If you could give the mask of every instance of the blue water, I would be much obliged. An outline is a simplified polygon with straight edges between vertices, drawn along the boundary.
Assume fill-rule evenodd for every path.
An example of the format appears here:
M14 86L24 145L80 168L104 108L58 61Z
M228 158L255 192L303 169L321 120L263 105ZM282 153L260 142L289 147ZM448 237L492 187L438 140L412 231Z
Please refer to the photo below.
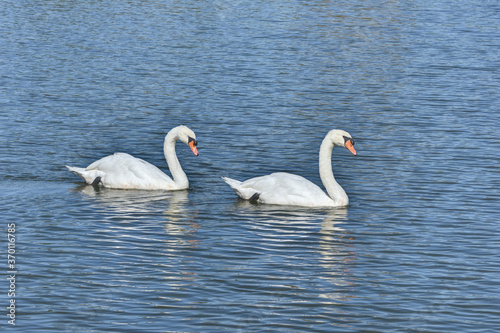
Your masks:
M333 2L273 1L152 1L144 2L3 1L0 25L0 212L3 217L0 250L3 258L0 302L4 305L0 328L25 332L495 332L500 326L499 186L500 182L499 100L500 94L500 5L493 1L337 1ZM333 127L349 131L355 139L358 157L339 147L333 151L333 171L351 199L349 208L313 209L255 205L239 201L220 176L242 180L278 171L297 173L321 186L317 163L320 140ZM178 157L190 180L190 191L173 192L94 189L66 170L64 164L83 167L102 157L120 151L145 159L169 173L161 150L165 133L181 123L196 131L200 156L195 157L186 145L177 144ZM8 225L15 223L15 297L9 296ZM15 300L15 327L9 321L9 301Z

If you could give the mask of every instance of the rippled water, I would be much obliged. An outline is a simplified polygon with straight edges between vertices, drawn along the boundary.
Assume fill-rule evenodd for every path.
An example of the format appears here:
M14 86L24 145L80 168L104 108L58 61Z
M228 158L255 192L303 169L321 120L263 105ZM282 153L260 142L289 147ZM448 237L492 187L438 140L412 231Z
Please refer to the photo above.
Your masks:
M16 223L16 298L8 296L8 268L2 269L1 298L4 310L1 327L19 331L116 332L237 332L252 331L341 332L352 331L493 332L500 326L499 185L500 144L498 139L500 75L500 5L491 1L413 1L339 1L333 2L263 1L36 2L4 1L1 28L0 97L0 186L4 268L7 262L7 224ZM341 209L308 209L242 203L219 177L228 176L241 180L278 171L294 172L320 184L317 163L319 146L324 135L334 127L351 132L359 154L356 158L343 149L334 149L333 166L337 178L350 197L351 206ZM63 165L85 166L97 159L117 151L131 153L168 171L162 153L163 138L170 128L182 123L195 130L201 156L195 157L184 144L177 144L178 157L189 178L191 190L172 193L97 189L85 185ZM9 300L16 299L16 326L8 323Z

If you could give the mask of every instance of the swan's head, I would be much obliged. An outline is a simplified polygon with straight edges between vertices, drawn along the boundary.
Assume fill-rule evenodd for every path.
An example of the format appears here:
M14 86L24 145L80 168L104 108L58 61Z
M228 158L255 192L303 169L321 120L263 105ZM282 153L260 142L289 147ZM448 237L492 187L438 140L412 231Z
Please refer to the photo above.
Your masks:
M357 155L357 153L353 146L354 146L355 143L351 136L348 132L341 130L331 130L328 135L334 145L344 147L348 149L352 154Z
M195 133L189 128L187 126L181 125L176 128L177 130L177 136L179 140L188 145L196 156L200 155L199 154L197 148L197 142Z

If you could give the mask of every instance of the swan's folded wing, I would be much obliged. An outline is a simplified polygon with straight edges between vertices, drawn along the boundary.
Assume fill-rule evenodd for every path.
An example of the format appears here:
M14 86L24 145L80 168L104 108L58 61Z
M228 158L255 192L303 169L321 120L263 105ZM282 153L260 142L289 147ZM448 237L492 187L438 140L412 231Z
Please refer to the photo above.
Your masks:
M251 179L243 182L243 187L250 187L259 192L260 196L259 200L264 203L287 205L312 206L328 206L332 204L332 201L320 187L301 176L288 173L279 172L264 176Z
M165 189L169 187L175 188L175 182L159 169L155 166L141 159L137 158L125 153L117 153L103 158L93 163L87 167L87 170L99 170L104 172L105 176L102 180L106 187L119 188L142 189Z

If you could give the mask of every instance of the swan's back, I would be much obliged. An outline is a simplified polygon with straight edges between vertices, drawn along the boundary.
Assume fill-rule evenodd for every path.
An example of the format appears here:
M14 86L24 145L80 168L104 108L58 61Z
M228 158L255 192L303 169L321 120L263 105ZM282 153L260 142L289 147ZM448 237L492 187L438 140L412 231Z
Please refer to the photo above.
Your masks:
M238 190L231 185L237 194L238 191L250 194L258 192L259 202L267 204L306 206L314 207L333 206L334 204L332 199L326 195L320 187L301 176L283 172L279 172L268 175L249 179L243 182L239 183Z
M105 157L90 164L86 169L87 171L98 170L104 172L104 177L100 180L106 187L127 189L171 189L175 188L175 184L173 180L155 166L139 158L137 158L125 153L114 153L116 154Z

